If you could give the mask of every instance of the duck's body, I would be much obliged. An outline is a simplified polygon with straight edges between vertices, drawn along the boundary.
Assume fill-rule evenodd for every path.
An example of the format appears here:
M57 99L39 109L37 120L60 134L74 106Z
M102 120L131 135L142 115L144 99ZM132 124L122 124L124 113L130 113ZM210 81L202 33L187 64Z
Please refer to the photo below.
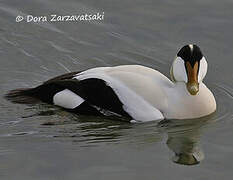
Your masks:
M43 101L57 105L80 114L103 115L111 115L125 117L131 120L140 121L148 121L165 119L177 119L198 118L210 114L216 110L216 103L213 95L209 89L199 80L199 89L198 93L194 95L189 93L191 91L193 94L193 89L187 89L187 82L183 81L172 81L159 72L153 69L139 65L122 65L124 66L108 67L102 67L90 69L79 73L71 73L52 79L37 87L26 91L20 91L20 93L24 92L24 95L38 98ZM7 95L12 98L16 94L15 92ZM179 77L176 72L176 69L174 69L175 78Z
M126 113L127 113L135 120L140 120L144 121L160 119L165 119L160 109L165 109L167 104L166 95L163 88L167 87L172 86L172 82L163 75L157 71L147 67L136 65L126 65L122 66L103 68L94 68L96 69L86 71L75 76L75 79L79 80L83 80L87 78L95 78L103 80L106 84L108 86L112 89L123 105L122 107Z
M101 68L97 68L85 71L76 75L74 79L81 80L88 78L96 78L104 80L114 91L124 105L123 108L136 120L143 120L143 121L160 119L169 118L177 119L198 118L207 115L215 111L216 105L213 94L210 91L203 83L200 84L199 93L195 96L190 95L187 90L184 82L174 83L158 71L150 68L138 65L125 65L123 66Z

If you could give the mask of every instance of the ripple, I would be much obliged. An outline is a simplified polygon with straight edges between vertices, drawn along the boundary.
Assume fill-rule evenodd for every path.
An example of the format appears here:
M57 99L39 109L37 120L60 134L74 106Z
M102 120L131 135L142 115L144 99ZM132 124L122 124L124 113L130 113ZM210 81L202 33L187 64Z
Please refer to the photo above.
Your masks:
M0 126L13 125L17 124L23 121L21 120L15 120L13 121L2 122L1 121Z
M23 49L19 49L23 54L29 57L36 57L25 50Z
M121 51L124 53L124 54L129 56L133 58L134 59L142 60L143 58L143 62L147 63L151 66L153 64L158 63L158 65L166 65L167 67L167 62L163 61L162 61L158 59L155 60L155 58L144 54L139 52Z
M56 63L59 65L64 69L66 70L64 71L71 72L66 66L59 62Z
M12 133L5 134L1 134L0 137L6 137L19 136L32 135L38 133L37 131L24 131L20 132Z
M232 98L233 100L233 93L232 95L233 89L226 85L222 84L213 84L213 88L212 88L215 93L215 97L217 102L217 108L214 119L215 117L216 121L218 121L222 120L227 121L231 120L233 116L232 107L233 107L233 103Z
M60 52L67 53L72 53L72 51L58 45L51 41L47 41L53 48Z
M11 41L5 38L6 37L1 37L2 40L7 43L13 46L18 46L18 43L16 42Z
M233 89L230 87L224 84L215 84L215 86L224 92L232 99L233 99Z

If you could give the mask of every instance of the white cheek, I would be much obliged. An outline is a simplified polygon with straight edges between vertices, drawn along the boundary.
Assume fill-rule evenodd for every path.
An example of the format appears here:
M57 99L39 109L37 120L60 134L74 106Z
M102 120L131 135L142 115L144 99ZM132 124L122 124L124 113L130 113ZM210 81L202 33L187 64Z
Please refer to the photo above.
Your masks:
M207 62L204 56L200 61L199 71L198 76L198 82L201 82L204 78L207 72L207 65L208 67Z
M178 57L174 60L173 65L173 74L176 81L186 82L187 84L188 78L187 80L187 75L185 67L184 60L183 60L179 57Z

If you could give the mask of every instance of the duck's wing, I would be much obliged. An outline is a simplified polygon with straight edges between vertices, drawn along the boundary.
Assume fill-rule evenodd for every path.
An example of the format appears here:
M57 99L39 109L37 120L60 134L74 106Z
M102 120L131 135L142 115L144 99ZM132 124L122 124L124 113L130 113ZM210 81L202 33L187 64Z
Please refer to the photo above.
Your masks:
M136 102L136 98L138 103L143 100L150 104L158 109L165 109L167 105L167 98L166 89L171 88L174 84L165 76L161 73L153 69L144 66L138 65L124 65L120 66L101 68L97 68L88 70L81 73L74 77L76 79L81 80L95 77L104 80L118 95L124 102L123 104L130 104L129 106L134 105L129 102ZM129 95L125 98L123 98L128 91Z
M146 121L159 119L163 119L163 116L160 110L166 106L166 96L163 91L164 84L169 84L169 80L159 72L142 66L135 65L131 65L127 66L120 66L109 68L97 68L82 72L73 78L82 81L86 79L94 78L103 80L107 86L111 88L118 98L123 105L123 108L133 119Z

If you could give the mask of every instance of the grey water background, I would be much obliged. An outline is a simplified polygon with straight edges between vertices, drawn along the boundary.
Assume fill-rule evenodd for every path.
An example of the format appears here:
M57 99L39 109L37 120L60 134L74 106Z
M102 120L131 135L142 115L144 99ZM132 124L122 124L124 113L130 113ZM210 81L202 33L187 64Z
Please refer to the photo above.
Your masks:
M232 70L233 62L233 35L233 2L229 0L195 1L176 0L172 1L145 0L127 0L123 1L103 0L69 0L65 1L59 0L10 0L0 0L0 7L0 123L0 179L88 179L147 179L176 180L207 179L214 180L225 179L232 179L233 173L233 111L233 74ZM52 106L43 104L31 106L13 104L5 100L3 96L7 91L15 88L35 86L52 77L71 71L77 71L99 66L110 66L126 64L140 64L154 68L168 76L170 66L175 55L180 47L191 42L199 45L207 59L209 67L205 82L215 95L217 102L217 112L210 117L193 120L184 120L161 123L154 122L141 124L131 124L107 119L74 115ZM25 15L30 14L37 16L54 14L61 15L70 15L84 13L95 13L100 11L105 13L104 21L78 22L28 23L24 22L16 23L15 19L17 15ZM197 165L190 166L177 164L172 161L173 151L191 151L197 147L203 151L205 158Z

